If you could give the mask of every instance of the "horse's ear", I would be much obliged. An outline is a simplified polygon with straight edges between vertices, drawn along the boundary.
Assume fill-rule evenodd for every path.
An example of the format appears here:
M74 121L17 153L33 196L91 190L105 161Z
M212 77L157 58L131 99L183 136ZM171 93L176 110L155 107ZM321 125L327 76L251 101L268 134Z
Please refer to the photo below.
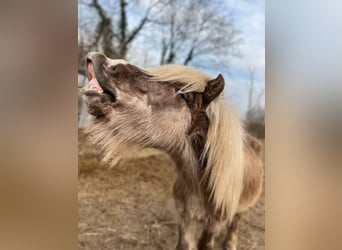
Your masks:
M205 90L202 94L203 100L203 104L206 106L213 100L218 96L220 95L224 88L225 84L223 76L220 74L219 73L218 77L208 82L206 86Z

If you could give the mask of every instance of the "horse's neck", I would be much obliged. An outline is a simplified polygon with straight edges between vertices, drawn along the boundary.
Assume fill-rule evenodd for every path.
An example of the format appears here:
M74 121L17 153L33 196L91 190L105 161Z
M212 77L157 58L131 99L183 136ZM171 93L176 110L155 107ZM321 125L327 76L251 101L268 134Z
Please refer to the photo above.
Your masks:
M198 160L198 171L200 175L201 175L204 170L207 163L207 160L205 155L203 155L203 153L207 137L207 130L200 130L190 136L191 140L191 145L195 154L195 155Z
M206 166L207 161L206 157L202 155L206 141L207 135L207 129L203 130L198 130L187 137L182 146L177 148L174 152L170 152L172 157L176 163L178 170L185 175L193 176L197 179L201 177Z
M199 161L199 166L200 168L204 168L206 164L206 160L204 156L203 157L203 152L207 138L209 126L209 120L207 115L205 111L202 111L197 114L195 119L192 122L193 125L189 132L190 142L191 140L191 146L194 152L196 157Z
M176 164L178 176L179 177L176 177L181 179L183 183L188 183L189 187L194 187L193 191L194 190L198 189L199 179L198 173L198 169L199 161L194 153L194 151L189 140L186 139L182 145L177 145L171 151L167 151Z
M202 175L206 165L206 158L201 158L203 152L207 137L209 124L209 121L205 113L198 115L196 120L193 121L193 127L189 131L188 136L179 145L175 145L173 152L169 152L171 156L174 160L180 173L186 178L190 178L196 182L200 179Z
M186 168L188 169L191 168L196 168L198 164L199 160L192 146L191 140L186 139L178 145L175 145L175 146L171 152L169 152L169 153L175 162L177 166L178 169L183 170Z

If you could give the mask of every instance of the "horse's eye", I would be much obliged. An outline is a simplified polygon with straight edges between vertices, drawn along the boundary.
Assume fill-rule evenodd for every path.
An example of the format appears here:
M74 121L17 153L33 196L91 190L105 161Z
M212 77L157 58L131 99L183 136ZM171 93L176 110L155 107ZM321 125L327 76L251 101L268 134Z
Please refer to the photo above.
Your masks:
M180 92L179 94L180 98L184 99L182 100L187 100L187 94L185 93Z

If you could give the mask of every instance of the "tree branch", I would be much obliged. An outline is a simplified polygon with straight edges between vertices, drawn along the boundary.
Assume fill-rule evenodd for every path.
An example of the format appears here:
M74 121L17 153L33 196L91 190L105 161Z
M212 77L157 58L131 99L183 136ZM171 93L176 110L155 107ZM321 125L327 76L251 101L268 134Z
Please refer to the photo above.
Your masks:
M120 0L120 19L119 23L120 33L120 42L121 44L125 43L126 37L127 22L126 15L126 6L127 4L125 0Z
M127 45L131 42L132 42L132 41L141 30L147 21L148 19L146 15L141 21L137 27L133 30L125 42L126 46Z
M103 9L99 3L98 0L92 0L92 2L89 6L95 9L100 18L100 22L98 23L96 31L95 39L92 44L91 42L90 48L91 47L97 46L100 41L100 40L102 36L102 45L104 53L111 57L115 57L116 58L120 56L118 54L112 43L112 41L114 34L112 28L112 20L108 17L106 15Z
M194 49L195 49L194 46L192 47L191 48L188 53L186 58L183 63L184 65L188 65L189 62L193 59Z

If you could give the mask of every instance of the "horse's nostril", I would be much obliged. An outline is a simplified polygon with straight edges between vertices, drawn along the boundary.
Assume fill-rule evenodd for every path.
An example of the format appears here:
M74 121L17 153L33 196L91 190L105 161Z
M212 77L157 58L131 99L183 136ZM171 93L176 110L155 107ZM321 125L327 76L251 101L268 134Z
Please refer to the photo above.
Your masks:
M115 72L117 70L117 66L115 65L110 65L109 68L111 71L111 72Z

